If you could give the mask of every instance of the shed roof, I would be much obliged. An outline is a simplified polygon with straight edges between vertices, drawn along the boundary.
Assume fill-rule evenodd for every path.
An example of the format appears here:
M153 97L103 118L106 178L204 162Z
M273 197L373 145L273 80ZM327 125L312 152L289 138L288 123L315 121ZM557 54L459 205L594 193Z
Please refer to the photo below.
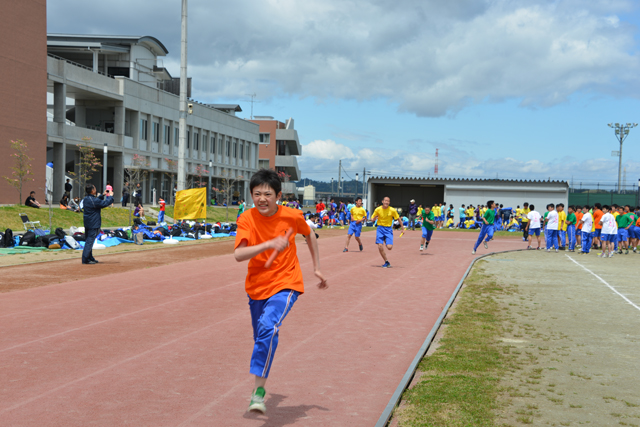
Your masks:
M47 47L53 47L67 49L87 48L105 51L129 51L126 46L130 46L134 44L143 44L148 48L157 56L164 56L168 54L168 50L157 38L150 36L139 36L105 35L61 34L47 33Z
M488 184L511 183L525 183L529 184L536 183L542 183L546 184L550 183L559 184L564 184L568 185L567 181L559 180L539 180L497 179L493 178L489 179L483 178L461 178L427 177L416 177L370 176L369 180L386 180L405 181L409 183L420 181L438 182L447 183L484 183Z

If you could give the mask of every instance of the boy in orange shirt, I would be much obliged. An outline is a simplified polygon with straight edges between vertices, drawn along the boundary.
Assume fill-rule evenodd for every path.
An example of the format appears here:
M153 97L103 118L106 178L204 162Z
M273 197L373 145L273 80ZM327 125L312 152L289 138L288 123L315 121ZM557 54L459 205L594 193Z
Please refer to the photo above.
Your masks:
M313 262L314 273L321 281L318 286L321 290L327 288L327 283L320 269L318 249L316 237L305 221L302 211L279 205L275 202L282 197L280 179L275 171L262 169L252 176L250 183L250 190L255 208L248 210L238 218L234 254L237 262L250 260L245 285L248 296L254 336L254 345L249 372L255 376L255 385L248 410L265 413L266 409L264 402L266 392L264 388L278 343L278 333L284 319L299 296L304 290L302 274L297 256L295 240L296 233L305 236ZM279 252L269 269L265 265L274 251ZM289 230L293 231L290 236L286 236Z
M602 230L602 224L599 223L601 219L604 214L602 210L601 211L602 205L599 203L595 203L593 211L593 222L595 226L595 229L592 234L593 238L593 248L598 249L602 247L602 244L600 239Z

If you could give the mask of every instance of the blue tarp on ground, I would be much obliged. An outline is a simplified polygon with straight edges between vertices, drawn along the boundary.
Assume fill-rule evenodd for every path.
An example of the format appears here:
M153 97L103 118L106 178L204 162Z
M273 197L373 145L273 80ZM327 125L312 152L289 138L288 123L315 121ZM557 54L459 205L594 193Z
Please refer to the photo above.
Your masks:
M102 244L106 247L111 247L119 245L122 243L133 243L133 241L120 238L116 237L109 237L103 240L98 240L97 238L96 242ZM84 246L85 242L79 241L78 242L80 246L79 250L84 248Z

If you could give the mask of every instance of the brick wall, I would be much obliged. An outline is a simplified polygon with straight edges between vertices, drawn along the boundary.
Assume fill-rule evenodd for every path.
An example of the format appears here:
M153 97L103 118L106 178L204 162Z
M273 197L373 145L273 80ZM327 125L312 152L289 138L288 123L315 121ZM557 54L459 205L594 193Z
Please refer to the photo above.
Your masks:
M36 199L43 204L44 198L45 176L47 135L46 130L47 81L46 14L46 0L0 0L0 9L2 13L0 29L0 104L0 176L9 175L12 166L10 140L22 139L29 143L30 156L34 158L32 165L35 180L24 185L22 204L31 190L36 191ZM18 192L0 177L0 204L15 204L18 200Z

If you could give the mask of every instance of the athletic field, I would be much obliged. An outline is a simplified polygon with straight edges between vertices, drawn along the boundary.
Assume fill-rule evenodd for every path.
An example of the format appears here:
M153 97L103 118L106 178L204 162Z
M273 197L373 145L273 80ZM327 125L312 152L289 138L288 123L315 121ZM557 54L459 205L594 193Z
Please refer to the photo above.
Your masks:
M301 296L281 328L279 345L267 387L267 415L245 413L253 382L247 371L252 348L252 333L244 283L247 263L236 263L231 254L231 242L102 256L99 265L82 267L77 259L0 269L5 287L18 282L29 288L0 294L0 385L0 417L3 425L20 426L152 425L157 426L283 426L374 425L472 259L471 251L476 233L436 232L428 251L419 252L420 231L406 232L388 256L393 268L385 269L374 243L375 233L363 233L365 251L359 252L353 239L350 252L343 254L344 236L320 235L321 267L329 282L329 290L317 290L306 245L299 239L298 250L306 283L306 293ZM489 251L522 248L520 239L499 239L491 243ZM480 246L478 255L489 252Z

